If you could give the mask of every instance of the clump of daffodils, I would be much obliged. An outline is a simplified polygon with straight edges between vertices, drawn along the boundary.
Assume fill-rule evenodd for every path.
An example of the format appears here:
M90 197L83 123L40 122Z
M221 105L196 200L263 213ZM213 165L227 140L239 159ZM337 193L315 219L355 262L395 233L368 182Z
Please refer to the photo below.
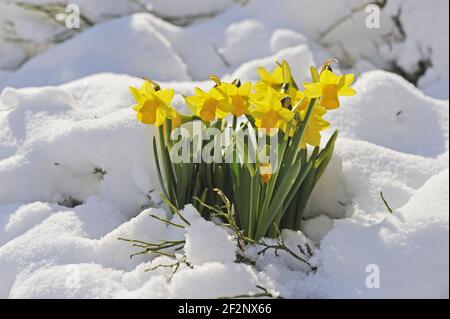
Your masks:
M280 228L299 229L308 198L332 157L337 131L322 148L321 132L329 128L331 124L323 118L330 111L340 107L340 96L351 96L357 93L350 87L354 79L354 74L336 75L331 66L334 60L325 61L320 71L311 67L312 81L299 86L293 78L289 64L285 61L278 63L272 73L261 67L258 71L261 81L241 83L238 78L231 83L224 82L215 76L211 76L212 84L209 90L195 88L192 96L184 97L191 114L179 114L172 105L175 92L171 89L164 89L151 80L146 80L141 88L129 88L137 103L133 107L140 122L157 127L158 133L153 142L155 164L163 194L175 208L182 208L185 204L194 203L206 218L210 212L202 203L208 203L211 211L220 204L213 189L220 189L232 203L237 224L247 237L257 239L266 236L275 236ZM206 160L200 155L211 154L211 145L220 147L214 149L213 160ZM201 128L199 136L192 136L192 128L197 124ZM189 136L174 132L190 126ZM212 129L224 134L218 137L205 132ZM182 161L179 160L180 150L185 153ZM225 146L220 143L224 140L229 140ZM223 137L231 130L231 136Z

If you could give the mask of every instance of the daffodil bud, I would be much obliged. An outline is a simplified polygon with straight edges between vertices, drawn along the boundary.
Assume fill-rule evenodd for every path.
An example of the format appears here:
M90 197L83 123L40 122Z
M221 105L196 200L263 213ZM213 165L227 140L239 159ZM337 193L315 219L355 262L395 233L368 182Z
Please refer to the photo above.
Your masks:
M213 81L216 85L216 86L220 86L222 82L221 81L217 76L213 75L209 75L209 77L208 78Z
M334 63L338 63L338 60L334 58L333 58L326 60L323 64L321 70L321 74L326 70L333 72L333 70L331 66Z
M159 91L161 89L159 84L156 82L146 77L143 77L144 80L149 82L151 84L155 91Z

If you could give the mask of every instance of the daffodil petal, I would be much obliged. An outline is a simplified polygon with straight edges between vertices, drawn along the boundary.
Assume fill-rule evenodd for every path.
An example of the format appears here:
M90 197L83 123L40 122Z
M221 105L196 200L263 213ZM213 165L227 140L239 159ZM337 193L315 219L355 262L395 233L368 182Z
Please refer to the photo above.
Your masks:
M231 110L229 111L225 111L221 109L220 108L218 103L218 106L216 110L216 114L217 118L224 118L230 114Z
M157 90L156 94L165 104L169 104L172 102L175 92L173 89L162 89L158 91Z
M227 96L225 87L221 86L218 86L213 88L208 92L209 96L217 100L225 99Z
M323 84L338 84L339 82L339 77L335 74L329 70L326 70L322 72L320 76L320 82Z
M239 94L243 96L246 96L250 94L252 89L252 84L251 82L247 82L243 84L239 87Z
M239 94L239 88L234 85L235 84L223 83L225 86L225 88L226 94L230 96L237 95Z
M251 113L251 115L257 119L258 119L264 116L265 112L264 112L257 110L252 110Z
M177 119L175 118L179 117L179 115L176 111L176 110L171 107L169 107L169 110L167 112L167 117L171 119Z
M272 82L272 77L270 73L264 68L263 67L259 67L258 70L258 74L261 79L265 82L270 83Z
M143 98L140 90L136 88L129 86L129 89L133 97L136 101L139 104L143 103Z
M282 108L282 105L279 98L274 94L270 94L268 99L268 103L270 104L272 109L278 110L278 109Z
M320 130L320 131L328 129L330 127L330 123L323 119L319 118L312 122L313 126Z
M283 68L279 66L273 71L272 76L272 80L274 83L275 84L283 84L284 82L284 75Z
M318 116L321 117L327 113L327 110L323 107L318 104L317 103L314 107L313 113Z
M322 91L323 85L320 83L304 83L303 85L305 89L304 94L306 97L311 98L317 98L321 96L322 95Z
M142 86L142 90L145 92L150 93L155 93L154 87L153 86L149 81L145 81Z
M160 126L161 125L165 122L166 116L166 114L163 109L159 108L156 111L156 117L154 125L156 126Z
M195 89L194 87L194 92L195 96L197 96L201 97L205 99L209 98L209 95L201 89L197 87Z
M190 97L185 97L185 100L187 104L197 107L201 107L205 100L203 97L195 96L188 96Z
M354 74L345 74L347 75L343 75L344 79L345 79L344 84L345 86L349 86L353 83L355 78Z
M319 72L318 71L315 67L311 67L310 70L312 78L314 82L319 82L320 80Z
M293 119L294 115L295 114L291 111L287 109L283 108L281 108L278 112L280 116L281 117L286 121Z
M233 105L229 103L225 100L220 100L222 101L218 101L217 108L222 111L225 112L230 112L234 109Z
M266 112L270 110L270 105L264 102L265 101L253 100L252 103L253 106L255 111L258 112L262 112L262 113Z
M190 97L185 97L185 100L187 105L189 109L193 114L198 115L205 100L201 97L197 96L188 96Z
M321 136L319 131L310 129L307 128L305 132L305 142L313 146L320 146L321 140Z
M283 78L283 83L290 83L291 81L291 70L289 65L285 59L282 64Z
M357 94L355 90L353 88L349 87L345 87L341 88L338 92L338 95L343 96L353 96Z

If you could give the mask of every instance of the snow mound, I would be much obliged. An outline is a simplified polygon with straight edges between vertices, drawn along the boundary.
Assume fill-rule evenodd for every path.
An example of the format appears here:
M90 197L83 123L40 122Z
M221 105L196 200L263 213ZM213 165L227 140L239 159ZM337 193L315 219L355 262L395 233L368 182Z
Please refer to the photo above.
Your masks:
M84 111L69 90L59 88L46 88L42 89L4 90L0 100L0 122L6 124L0 132L0 140L6 146L0 153L0 179L11 182L0 184L0 202L46 200L52 202L63 202L73 199L81 201L94 194L105 194L112 199L116 195L121 205L132 214L146 201L146 194L155 187L149 174L144 177L135 172L143 170L141 165L146 166L149 172L151 163L144 161L145 156L151 156L150 147L143 140L151 140L151 132L147 131L135 123L133 113L127 108L101 116L92 109ZM122 187L127 184L130 192L125 195ZM125 101L122 106L127 106L131 102ZM93 91L83 93L95 95ZM121 145L118 149L112 145ZM25 187L28 192L21 192ZM139 186L145 187L139 191Z
M419 79L418 84L424 91L427 94L437 98L448 99L449 97L448 89L449 85L449 41L441 37L449 35L449 24L440 22L449 20L449 3L444 1L433 0L426 4L419 0L407 1L402 2L397 0L392 3L392 8L398 7L401 11L401 23L405 36L405 41L397 46L399 50L395 49L395 58L399 66L410 72L417 70L420 67L418 61L428 61L430 65L426 70L424 75ZM436 10L428 9L431 4Z
M177 298L209 298L230 297L238 295L247 294L257 291L258 280L256 272L252 267L247 265L230 263L226 264L212 262L197 267L192 271L185 270L174 275L173 281L169 288L173 295L177 296Z
M262 54L269 55L270 53L268 50L261 52L261 49L267 48L267 44L270 40L270 33L262 22L257 20L249 20L245 20L234 23L227 27L225 31L225 36L224 45L220 48L220 52L231 65L239 65L245 62L260 56ZM262 48L259 50L252 50L256 47Z
M273 69L276 61L281 62L285 60L290 64L293 77L300 83L302 83L310 78L309 67L315 65L314 59L307 45L300 45L295 47L285 49L272 56L265 58L253 60L242 65L233 73L232 78L239 78L244 81L255 81L259 80L257 69L261 66L269 70Z
M449 105L448 101L436 100L426 96L412 85L397 75L381 71L373 71L364 74L355 84L355 90L359 93L355 97L344 100L342 109L338 112L331 113L329 117L333 124L339 129L343 136L354 139L363 140L402 152L431 157L435 157L447 151L448 147L449 121L448 112ZM414 138L411 138L411 132L415 132Z
M52 205L48 203L39 202L36 202L24 205L16 205L15 207L3 206L5 210L11 210L13 213L9 215L5 214L1 225L0 238L0 244L4 244L11 239L20 236L44 220L52 214L57 207L56 205ZM60 207L61 211L66 208Z
M411 198L406 204L377 224L373 225L366 225L350 220L335 221L335 226L322 242L322 262L321 274L312 279L314 283L324 287L330 297L336 297L407 298L448 298L449 294L448 282L449 238L449 220L448 207L449 203L448 170L431 177ZM365 284L369 265L376 265L380 275L379 288L367 289Z
M289 29L278 29L273 32L270 41L271 52L278 52L282 50L290 47L294 47L298 45L307 43L306 37L299 33Z
M328 217L329 216L323 215L318 216L304 221L302 226L302 231L306 236L312 240L317 244L319 244L323 238L333 227L333 220Z
M236 245L230 236L223 230L216 227L213 223L199 218L197 221L188 226L185 237L186 239L185 250L187 259L195 266L210 262L231 263L235 261L236 257ZM208 234L208 240L205 242L205 234Z
M103 72L110 72L127 74L137 76L146 76L159 81L177 80L181 81L190 79L186 65L173 49L171 43L153 27L153 15L142 13L105 22L33 58L10 77L6 84L17 87L52 85L59 84L73 80L92 74ZM116 46L119 38L120 46ZM161 64L162 59L165 63Z
M3 282L0 296L15 298L113 298L137 297L141 298L162 297L217 297L251 293L256 291L260 275L251 267L234 263L236 247L224 230L200 218L199 213L190 205L180 212L192 223L186 231L171 227L148 217L153 214L167 219L166 211L153 209L144 211L135 218L127 222L119 216L109 215L110 223L101 226L113 230L99 239L87 230L98 223L98 218L107 219L98 207L104 204L93 198L71 211L59 212L58 207L54 207L50 216L32 230L5 245L0 248L0 260L2 264L0 272ZM173 261L165 257L159 257L150 261L150 256L145 256L130 260L127 256L131 254L130 245L118 240L124 236L131 237L150 242L157 242L163 238L178 240L186 237L185 254L194 268L181 267L170 282L167 278L171 271L165 267L145 274L144 270ZM23 215L27 208L23 207L10 216L12 218ZM95 212L94 216L85 216L86 211ZM179 222L178 217L174 217L172 222ZM33 205L42 207L42 202ZM199 240L210 245L199 244ZM192 282L199 282L191 288ZM115 208L109 207L109 213ZM223 284L218 284L217 280L221 280ZM123 224L117 227L120 220ZM49 275L52 279L46 280Z
M10 293L10 298L36 298L36 297L53 299L66 298L74 299L87 298L111 298L121 287L120 280L122 276L122 271L104 268L99 265L91 264L70 264L68 265L42 267L31 275L25 272L18 277Z
M192 0L184 1L181 3L177 0L154 0L145 2L149 2L148 7L149 10L161 14L165 16L174 17L186 16L195 15L203 15L214 14L223 11L228 7L234 2L231 0L215 0L215 1L206 3L202 0Z
M181 213L191 221L192 228L186 231L186 239L191 238L193 231L198 240L211 243L210 248L203 252L201 264L196 262L193 268L181 267L169 282L170 270L160 269L149 272L143 271L157 265L170 263L162 257L149 262L148 257L125 265L130 248L117 240L120 236L136 237L149 241L170 238L174 240L182 238L182 232L148 218L149 213L167 217L162 210L145 211L135 218L123 224L99 240L89 239L90 235L86 233L80 210L96 212L87 205L99 205L96 201L81 206L68 214L56 211L38 226L0 248L1 275L4 280L2 295L14 298L154 298L211 298L255 293L257 284L278 292L285 297L328 297L333 298L356 297L426 297L439 298L448 296L448 237L448 170L431 177L412 197L408 203L376 224L369 224L358 221L361 217L336 221L334 227L322 241L319 253L320 267L318 273L307 277L292 264L291 257L281 254L281 259L272 254L264 257L258 262L261 271L247 265L231 263L231 244L229 250L223 249L226 238L221 241L210 240L211 236L227 236L220 228L198 218L198 213L189 206ZM365 286L367 275L367 265L379 266L381 277L380 289L370 289ZM287 244L291 247L304 243L304 237L299 233L289 232L286 236ZM195 245L197 253L193 255L186 247L187 256L196 257L203 245ZM206 226L209 232L201 232Z

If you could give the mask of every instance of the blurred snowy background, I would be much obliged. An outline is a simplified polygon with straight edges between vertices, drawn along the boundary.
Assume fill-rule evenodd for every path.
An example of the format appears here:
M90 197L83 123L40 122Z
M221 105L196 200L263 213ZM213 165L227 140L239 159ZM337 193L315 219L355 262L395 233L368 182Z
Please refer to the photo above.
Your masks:
M265 0L246 1L230 0L96 0L60 1L38 0L1 0L0 5L0 55L1 85L21 86L59 84L99 72L112 72L140 76L147 72L153 79L165 81L204 80L212 70L220 75L232 73L246 62L270 56L286 48L306 44L318 62L325 57L338 57L343 66L362 72L372 69L386 69L400 74L432 96L448 99L448 1L390 0L353 0L343 1L283 0L276 2ZM79 5L81 25L79 29L67 29L66 24L66 7L69 3ZM370 12L365 9L371 2L380 9L379 28L370 28L365 24Z
M74 1L32 0L0 0L0 298L47 297L213 297L248 293L260 284L289 298L394 297L449 298L448 214L449 64L449 2L445 0L344 0L80 0ZM209 242L217 228L200 226L176 236L190 238L188 257L199 261L193 269L182 269L168 282L169 271L142 272L163 261L144 256L130 260L131 247L117 240L119 236L156 241L174 234L147 217L153 191L158 188L153 168L151 149L152 128L138 124L130 107L133 103L127 87L141 84L140 77L147 76L177 90L176 107L183 108L182 94L189 94L194 86L208 87L207 76L212 73L230 79L256 80L257 66L274 67L274 62L287 58L299 83L309 78L308 68L330 57L339 58L341 70L355 72L357 97L343 100L343 106L327 118L341 133L332 163L312 196L303 232L290 235L292 242L304 240L303 234L316 244L314 262L320 267L317 273L309 276L288 257L260 256L256 267L233 263L226 240L211 242L210 253L200 242ZM382 278L380 288L371 289L366 286L366 266L378 264ZM80 29L66 28L67 4L77 4L80 10ZM379 10L379 28L368 28L367 21L373 10ZM395 212L388 216L379 194L381 189Z

